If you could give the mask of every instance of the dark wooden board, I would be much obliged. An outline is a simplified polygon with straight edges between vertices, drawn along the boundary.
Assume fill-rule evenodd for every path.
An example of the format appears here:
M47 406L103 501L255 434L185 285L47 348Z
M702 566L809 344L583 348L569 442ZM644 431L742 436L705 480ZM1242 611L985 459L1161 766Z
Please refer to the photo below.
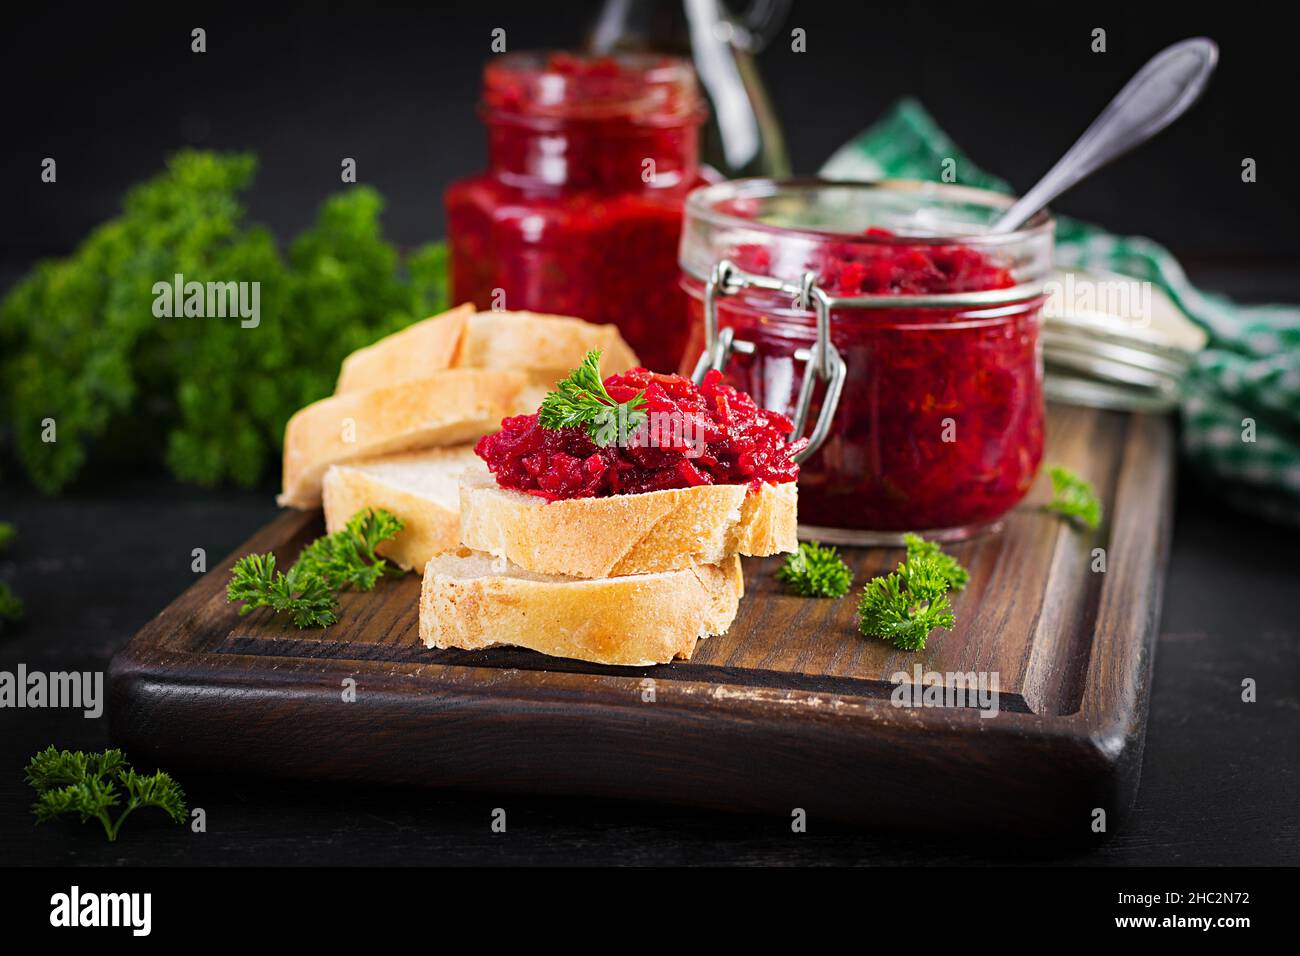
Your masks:
M321 530L319 514L287 513L271 523L151 621L113 661L110 672L112 732L138 762L322 779L350 779L464 789L629 798L786 816L794 812L877 825L1086 837L1098 807L1112 829L1132 802L1140 763L1152 658L1169 537L1173 470L1172 425L1166 418L1053 407L1047 461L1067 465L1094 481L1108 508L1104 525L1082 533L1037 509L1041 494L1014 511L1002 532L951 548L972 571L971 585L956 598L957 627L933 635L925 652L907 654L853 630L853 602L802 600L778 593L774 560L746 560L746 599L729 634L702 642L691 661L648 668L605 668L508 649L474 652L425 650L416 636L417 577L385 581L374 594L346 596L341 624L324 631L297 631L257 614L242 619L223 597L230 565L239 554L273 549L283 564ZM894 707L891 675L917 666L942 673L998 672L1002 711L991 719L968 707ZM897 550L848 550L859 582L893 565ZM1090 570L1095 548L1106 549L1106 573ZM342 700L347 679L356 681L356 701Z

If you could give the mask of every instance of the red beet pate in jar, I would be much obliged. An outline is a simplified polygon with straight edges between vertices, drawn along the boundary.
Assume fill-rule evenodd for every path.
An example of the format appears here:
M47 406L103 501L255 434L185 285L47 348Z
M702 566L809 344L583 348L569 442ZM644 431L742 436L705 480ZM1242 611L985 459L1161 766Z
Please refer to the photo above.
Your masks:
M678 285L677 256L685 197L701 180L699 162L699 128L707 114L689 61L646 53L595 57L563 53L526 52L495 57L485 69L481 111L488 130L489 168L485 173L457 181L446 190L453 299L480 307L545 312L616 324L645 366L664 373L677 370L689 333L686 300Z
M695 323L689 354L698 377L715 367L761 405L794 419L794 437L809 436L811 445L800 455L800 534L843 544L895 544L907 530L943 540L958 540L993 528L1028 493L1041 461L1044 438L1043 370L1039 334L1044 283L1052 263L1053 222L1044 212L1014 234L982 234L1009 202L1004 196L964 187L914 182L848 183L744 180L702 188L689 199L680 261Z

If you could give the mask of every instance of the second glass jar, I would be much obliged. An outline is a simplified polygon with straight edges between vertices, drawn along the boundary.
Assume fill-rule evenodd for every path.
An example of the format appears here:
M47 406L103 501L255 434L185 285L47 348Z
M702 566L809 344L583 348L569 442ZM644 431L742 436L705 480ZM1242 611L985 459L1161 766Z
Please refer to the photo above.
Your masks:
M685 299L677 283L677 254L685 198L702 180L699 163L699 128L706 115L690 63L676 58L638 54L600 57L530 52L498 56L485 69L482 114L488 130L489 170L451 184L445 195L450 243L453 300L493 308L547 312L616 324L645 366L658 371L674 371L681 360L689 331Z
M803 534L842 544L893 544L908 530L950 541L991 529L1030 489L1042 457L1044 438L1043 370L1039 340L1043 282L1051 266L1053 224L1044 214L1013 235L980 234L1008 201L1003 197L973 189L912 182L856 183L744 180L701 189L690 198L681 255L683 286L690 296L695 328L684 371L706 350L705 308L711 280L717 328L736 342L729 354L713 356L731 382L752 394L760 405L795 417L802 382L810 373L818 329L810 297L795 302L790 292L816 289L828 304L830 342L843 362L843 383L825 439L801 467L799 513ZM804 434L810 434L821 410L823 387L814 390ZM718 282L718 263L725 263L726 282Z

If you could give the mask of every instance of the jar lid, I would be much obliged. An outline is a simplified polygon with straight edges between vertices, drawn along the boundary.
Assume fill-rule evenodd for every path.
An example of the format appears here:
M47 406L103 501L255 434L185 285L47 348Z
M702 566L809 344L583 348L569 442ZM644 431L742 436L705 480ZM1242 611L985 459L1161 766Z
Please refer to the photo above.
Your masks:
M1071 269L1056 272L1047 283L1042 339L1045 369L1045 391L1048 398L1068 403L1112 409L1152 412L1172 410L1180 401L1183 380L1197 353L1205 347L1209 338L1159 287L1150 282L1106 272Z

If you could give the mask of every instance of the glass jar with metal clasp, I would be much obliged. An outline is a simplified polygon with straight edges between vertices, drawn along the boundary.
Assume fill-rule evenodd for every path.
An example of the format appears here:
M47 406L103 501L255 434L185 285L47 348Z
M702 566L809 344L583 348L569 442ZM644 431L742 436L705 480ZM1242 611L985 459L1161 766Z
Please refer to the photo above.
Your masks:
M481 112L487 128L488 169L449 184L445 193L453 303L471 302L481 309L514 309L560 314L615 325L646 366L661 372L675 369L687 339L686 307L675 277L684 199L693 188L718 178L700 167L699 130L707 115L690 62L675 57L637 52L598 56L551 51L521 51L493 57L484 71Z
M1044 437L1043 361L1039 337L1045 281L1052 267L1053 222L1045 212L1017 232L995 235L984 231L1010 200L997 194L959 186L903 181L864 183L756 180L727 182L697 190L688 198L679 263L694 318L689 356L697 379L715 367L764 406L788 414L810 443L800 454L800 534L844 544L896 544L908 530L953 541L994 529L1027 492L1041 463Z

